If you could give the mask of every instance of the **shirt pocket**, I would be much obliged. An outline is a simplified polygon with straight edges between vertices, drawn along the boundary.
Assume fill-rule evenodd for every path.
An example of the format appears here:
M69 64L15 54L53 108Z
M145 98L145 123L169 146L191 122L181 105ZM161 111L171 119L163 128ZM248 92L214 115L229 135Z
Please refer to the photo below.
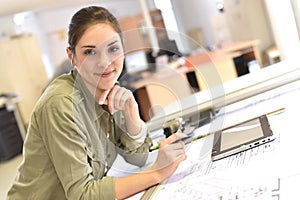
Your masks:
M105 163L105 159L101 158L101 156L96 154L94 151L89 148L86 148L87 154L87 159L89 164L92 169L92 173L95 180L103 178L105 172L105 168L106 164Z

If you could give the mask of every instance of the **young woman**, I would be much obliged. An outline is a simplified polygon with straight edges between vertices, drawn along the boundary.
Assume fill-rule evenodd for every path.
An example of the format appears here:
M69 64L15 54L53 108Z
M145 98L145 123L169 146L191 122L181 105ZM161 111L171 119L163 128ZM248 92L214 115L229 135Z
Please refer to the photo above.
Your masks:
M24 145L24 159L18 171L17 177L8 193L8 199L44 199L73 199L123 199L156 184L161 182L171 175L186 157L183 143L174 142L180 138L180 134L175 134L161 143L156 161L149 167L135 174L122 178L110 177L106 174L118 154L122 155L127 162L140 166L145 164L151 143L146 126L140 118L137 104L131 92L117 84L117 80L122 71L124 55L121 31L118 23L114 16L104 8L92 6L81 9L73 16L69 25L67 54L74 68L69 74L61 76L52 82L43 94L34 109Z

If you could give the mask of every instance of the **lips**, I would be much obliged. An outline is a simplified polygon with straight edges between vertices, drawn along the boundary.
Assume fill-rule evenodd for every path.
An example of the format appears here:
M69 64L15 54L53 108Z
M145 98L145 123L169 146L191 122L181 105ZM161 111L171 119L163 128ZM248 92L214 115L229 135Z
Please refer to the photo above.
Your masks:
M115 72L115 70L110 70L112 71L107 71L100 73L95 73L93 74L99 77L106 78L112 76Z

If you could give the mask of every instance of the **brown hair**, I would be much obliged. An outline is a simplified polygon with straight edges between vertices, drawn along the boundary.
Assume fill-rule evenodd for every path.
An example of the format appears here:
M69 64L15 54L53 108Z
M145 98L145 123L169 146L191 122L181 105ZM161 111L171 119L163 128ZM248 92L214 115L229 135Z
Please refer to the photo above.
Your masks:
M92 6L88 7L83 8L74 14L69 25L68 36L68 41L69 47L72 53L75 53L75 47L83 34L84 34L85 30L91 26L100 23L105 23L111 25L111 26L120 36L122 41L122 35L120 26L117 20L114 15L113 15L106 9L102 7Z

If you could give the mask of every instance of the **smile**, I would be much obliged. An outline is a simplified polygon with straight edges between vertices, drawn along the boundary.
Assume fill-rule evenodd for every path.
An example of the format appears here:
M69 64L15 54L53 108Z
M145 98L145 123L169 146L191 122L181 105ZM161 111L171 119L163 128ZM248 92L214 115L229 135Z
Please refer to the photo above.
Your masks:
M113 71L109 71L100 73L94 73L94 75L99 77L106 78L110 77L111 76L115 73L115 70L111 70Z

